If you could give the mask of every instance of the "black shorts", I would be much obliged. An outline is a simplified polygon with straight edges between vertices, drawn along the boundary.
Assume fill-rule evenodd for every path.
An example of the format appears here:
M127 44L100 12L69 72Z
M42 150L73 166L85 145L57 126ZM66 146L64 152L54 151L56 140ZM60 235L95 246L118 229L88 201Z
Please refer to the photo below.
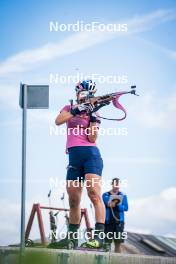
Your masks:
M100 154L99 149L95 146L79 146L75 147L72 147L68 149L69 157L69 164L67 168L67 175L66 179L69 180L80 180L78 181L84 180L85 176L85 174L91 173L100 176L102 175L103 165L103 161Z
M112 243L113 240L117 242L122 243L124 242L124 234L123 236L124 228L124 222L119 223L115 222L109 224L105 224L105 233L106 235L105 242L110 243Z

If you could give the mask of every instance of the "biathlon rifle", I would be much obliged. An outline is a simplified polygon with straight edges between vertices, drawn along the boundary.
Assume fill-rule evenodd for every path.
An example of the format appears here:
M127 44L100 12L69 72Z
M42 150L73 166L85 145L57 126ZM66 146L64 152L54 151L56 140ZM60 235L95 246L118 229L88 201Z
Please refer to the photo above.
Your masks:
M130 91L123 91L111 93L105 95L94 97L90 97L86 99L85 104L91 104L98 108L100 106L103 104L107 104L111 102L112 102L115 107L121 110L124 114L125 115L121 118L116 119L112 118L109 118L98 116L103 119L117 121L121 121L125 119L127 115L127 113L125 109L119 102L119 98L123 95L128 94L132 94L138 96L140 95L136 94L136 86L134 85L132 86Z

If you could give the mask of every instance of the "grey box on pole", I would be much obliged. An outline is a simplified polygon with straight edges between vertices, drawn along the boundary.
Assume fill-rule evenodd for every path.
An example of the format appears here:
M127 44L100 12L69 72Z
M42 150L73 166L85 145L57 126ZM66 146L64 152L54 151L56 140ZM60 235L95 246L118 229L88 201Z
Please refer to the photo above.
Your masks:
M49 85L27 85L27 109L45 109L49 108ZM20 88L20 98L19 103L22 109L23 107L23 101L24 85L22 84Z

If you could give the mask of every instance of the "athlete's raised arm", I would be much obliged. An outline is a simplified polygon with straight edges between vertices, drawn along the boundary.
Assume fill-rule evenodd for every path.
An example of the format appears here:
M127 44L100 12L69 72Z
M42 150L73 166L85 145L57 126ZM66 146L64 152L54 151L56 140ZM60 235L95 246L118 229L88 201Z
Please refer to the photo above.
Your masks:
M65 123L74 116L69 112L63 110L61 113L59 113L55 120L55 124L59 126L60 125L64 124Z

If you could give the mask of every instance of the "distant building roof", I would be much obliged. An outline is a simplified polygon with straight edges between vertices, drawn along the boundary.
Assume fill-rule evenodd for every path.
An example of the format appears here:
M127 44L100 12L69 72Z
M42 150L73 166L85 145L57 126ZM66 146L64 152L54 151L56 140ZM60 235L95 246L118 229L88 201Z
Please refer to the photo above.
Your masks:
M123 244L122 248L124 253L139 254L157 256L171 257L175 257L176 255L176 238L169 238L162 236L150 235L128 232L128 236L127 241Z

